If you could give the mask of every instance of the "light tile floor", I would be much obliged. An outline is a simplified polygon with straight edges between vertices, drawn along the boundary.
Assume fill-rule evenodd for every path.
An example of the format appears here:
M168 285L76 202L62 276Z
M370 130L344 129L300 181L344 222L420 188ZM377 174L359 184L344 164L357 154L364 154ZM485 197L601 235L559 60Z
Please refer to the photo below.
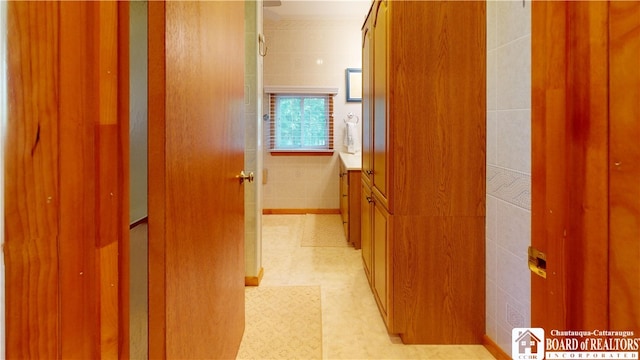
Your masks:
M317 285L321 287L323 346L323 358L328 359L493 359L492 355L481 345L403 345L398 337L388 335L382 319L379 313L362 267L361 258L361 251L350 247L300 247L300 240L305 215L263 215L263 258L264 277L260 286Z

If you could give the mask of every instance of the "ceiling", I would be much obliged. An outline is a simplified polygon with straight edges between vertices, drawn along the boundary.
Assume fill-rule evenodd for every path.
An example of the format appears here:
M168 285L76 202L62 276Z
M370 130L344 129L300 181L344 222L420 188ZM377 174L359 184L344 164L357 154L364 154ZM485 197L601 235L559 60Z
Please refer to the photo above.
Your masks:
M309 20L332 19L356 19L364 21L367 13L372 2L371 0L280 0L281 6L268 6L273 4L277 4L277 1L265 1L264 14L265 19L276 21L283 19L286 20Z

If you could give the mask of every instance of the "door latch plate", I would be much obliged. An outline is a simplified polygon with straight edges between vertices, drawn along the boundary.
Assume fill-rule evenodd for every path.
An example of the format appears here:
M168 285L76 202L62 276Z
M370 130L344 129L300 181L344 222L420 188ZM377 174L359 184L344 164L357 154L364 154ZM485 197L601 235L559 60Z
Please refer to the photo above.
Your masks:
M528 252L528 265L530 270L534 273L546 279L546 254L535 248L529 245Z

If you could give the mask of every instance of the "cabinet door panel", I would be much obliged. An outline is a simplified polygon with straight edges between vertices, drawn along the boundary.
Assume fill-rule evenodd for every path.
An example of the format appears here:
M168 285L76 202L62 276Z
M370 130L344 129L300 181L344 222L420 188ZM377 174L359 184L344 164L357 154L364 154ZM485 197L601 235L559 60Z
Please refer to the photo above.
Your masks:
M389 268L390 264L389 257L389 245L388 241L389 235L389 216L385 209L374 202L373 209L373 257L374 261L373 278L373 285L375 294L382 314L389 330L391 323L388 316L389 312Z
M374 52L374 105L373 128L373 185L378 191L384 204L388 207L387 197L388 199L387 187L388 183L387 158L388 153L387 144L387 120L388 122L387 110L387 6L386 2L380 2L373 28Z
M370 26L370 21L368 21L363 30L363 45L362 64L363 86L362 111L363 116L362 141L362 167L363 179L370 185L372 180L371 177L373 167L372 146L373 126L372 128L373 112L372 100L373 88L372 75L373 71L372 67L373 63L372 50L373 50L372 41L372 29Z
M341 163L340 168L340 208L341 216L343 224L345 231L345 235L347 239L347 242L349 242L349 234L348 230L349 216L349 200L348 193L349 195L348 182L348 173L344 166Z
M348 241L353 245L355 249L361 249L361 237L360 233L361 227L361 216L360 212L361 200L361 172L352 170L348 172L348 209L349 213L348 218Z
M362 186L361 207L361 250L365 272L371 286L372 282L372 240L371 236L372 236L371 208L372 206L369 202L371 198L371 191L366 185L363 178Z

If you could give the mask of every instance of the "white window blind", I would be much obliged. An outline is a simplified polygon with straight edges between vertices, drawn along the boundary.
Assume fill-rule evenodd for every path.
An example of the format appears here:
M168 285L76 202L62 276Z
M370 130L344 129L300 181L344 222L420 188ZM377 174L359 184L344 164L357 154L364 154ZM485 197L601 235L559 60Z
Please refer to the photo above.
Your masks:
M273 92L269 93L270 117L267 143L271 151L291 151L295 152L302 151L333 151L333 99L334 93L317 91L311 91L303 93L284 92Z

